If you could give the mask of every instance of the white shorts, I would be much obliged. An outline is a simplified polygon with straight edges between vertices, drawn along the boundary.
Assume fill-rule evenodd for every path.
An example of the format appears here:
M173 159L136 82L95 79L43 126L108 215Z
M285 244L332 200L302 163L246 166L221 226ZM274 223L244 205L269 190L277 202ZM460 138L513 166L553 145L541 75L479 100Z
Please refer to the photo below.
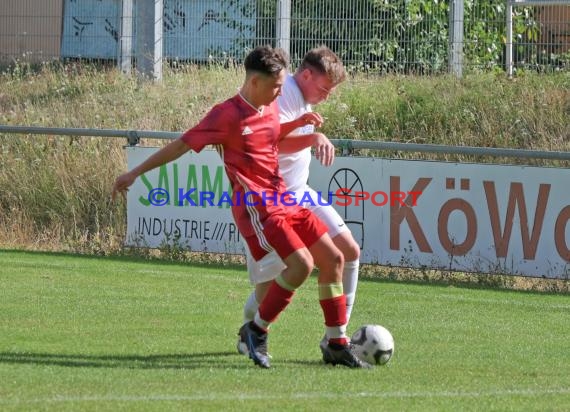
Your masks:
M307 185L303 190L295 192L295 197L299 203L303 197L308 200L307 195L312 200L300 205L312 211L327 227L329 236L333 238L342 233L350 230L341 217L331 204L328 204L330 199L318 199L319 194ZM245 248L247 265L250 281L254 285L260 283L270 281L277 277L286 267L282 260L275 251L271 251L258 261L255 261L251 255L247 246Z

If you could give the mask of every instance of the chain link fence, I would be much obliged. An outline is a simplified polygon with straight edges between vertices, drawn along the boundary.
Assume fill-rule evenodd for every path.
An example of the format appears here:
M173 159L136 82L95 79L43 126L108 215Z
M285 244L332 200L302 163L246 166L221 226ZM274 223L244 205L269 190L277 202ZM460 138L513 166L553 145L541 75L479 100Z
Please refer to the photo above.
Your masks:
M156 35L162 45L160 57L170 62L211 63L228 63L241 60L254 45L269 43L289 48L294 67L307 50L316 45L325 44L339 54L351 70L378 73L435 74L447 73L450 69L450 45L459 38L462 51L461 67L464 72L496 70L505 70L506 61L507 25L507 0L288 0L3 0L0 4L0 63L61 61L81 59L124 65L125 59L132 60L141 41L137 34L144 27L137 10L144 1L150 1L155 8L155 22L160 25L160 35ZM570 70L570 1L535 1L525 5L523 0L510 0L517 5L513 9L513 65L515 69L550 70ZM459 37L453 38L454 17L450 17L450 9L461 5L461 21L463 29Z

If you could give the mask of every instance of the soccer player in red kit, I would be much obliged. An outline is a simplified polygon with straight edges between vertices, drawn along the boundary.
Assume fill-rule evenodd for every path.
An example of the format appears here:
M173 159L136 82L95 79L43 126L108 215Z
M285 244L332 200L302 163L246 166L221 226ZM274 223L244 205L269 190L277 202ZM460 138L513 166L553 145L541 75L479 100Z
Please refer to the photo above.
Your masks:
M240 334L248 346L250 357L256 365L266 368L270 367L267 345L269 327L290 302L296 290L309 276L315 264L319 267L319 297L327 328L329 363L358 368L370 366L353 355L346 334L346 300L342 287L343 256L333 243L323 223L309 210L282 200L286 189L278 169L278 142L293 130L316 121L316 113L306 113L294 121L280 125L276 99L280 92L286 77L287 58L282 50L262 45L249 53L244 62L246 73L245 80L238 94L213 108L199 123L128 172L118 177L113 185L113 198L120 192L124 192L141 174L174 160L191 149L198 152L208 145L215 145L221 156L232 187L232 212L237 225L249 248L254 259L259 260L274 249L287 266L272 283L253 320L241 327Z

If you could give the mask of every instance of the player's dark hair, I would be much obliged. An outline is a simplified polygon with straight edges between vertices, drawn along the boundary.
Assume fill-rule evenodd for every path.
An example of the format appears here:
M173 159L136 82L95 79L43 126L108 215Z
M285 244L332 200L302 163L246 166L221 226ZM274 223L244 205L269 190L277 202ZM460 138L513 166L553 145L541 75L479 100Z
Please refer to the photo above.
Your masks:
M275 77L284 69L286 69L288 65L288 57L286 52L282 49L278 48L274 48L268 45L263 46L258 46L248 54L244 62L246 73L256 72Z
M337 85L346 79L346 72L343 64L340 58L331 50L325 46L321 46L312 49L307 52L302 61L299 70L310 69L315 70L318 72L327 76L333 84Z

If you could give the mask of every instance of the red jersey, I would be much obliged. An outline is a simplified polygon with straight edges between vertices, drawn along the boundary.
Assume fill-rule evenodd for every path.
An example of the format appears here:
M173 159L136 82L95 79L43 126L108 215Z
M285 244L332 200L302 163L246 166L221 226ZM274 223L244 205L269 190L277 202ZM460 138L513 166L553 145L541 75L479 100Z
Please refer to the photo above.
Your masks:
M199 152L207 145L216 145L224 163L226 172L232 186L232 212L237 225L243 237L247 240L254 258L258 259L273 249L263 232L264 224L268 217L276 218L298 212L300 206L285 206L278 196L276 202L270 200L287 191L278 169L278 149L280 126L278 107L275 101L269 106L263 106L261 110L255 109L238 94L213 108L197 125L184 133L181 138L194 151ZM251 245L252 238L256 239L257 245ZM247 203L242 197L248 192Z

